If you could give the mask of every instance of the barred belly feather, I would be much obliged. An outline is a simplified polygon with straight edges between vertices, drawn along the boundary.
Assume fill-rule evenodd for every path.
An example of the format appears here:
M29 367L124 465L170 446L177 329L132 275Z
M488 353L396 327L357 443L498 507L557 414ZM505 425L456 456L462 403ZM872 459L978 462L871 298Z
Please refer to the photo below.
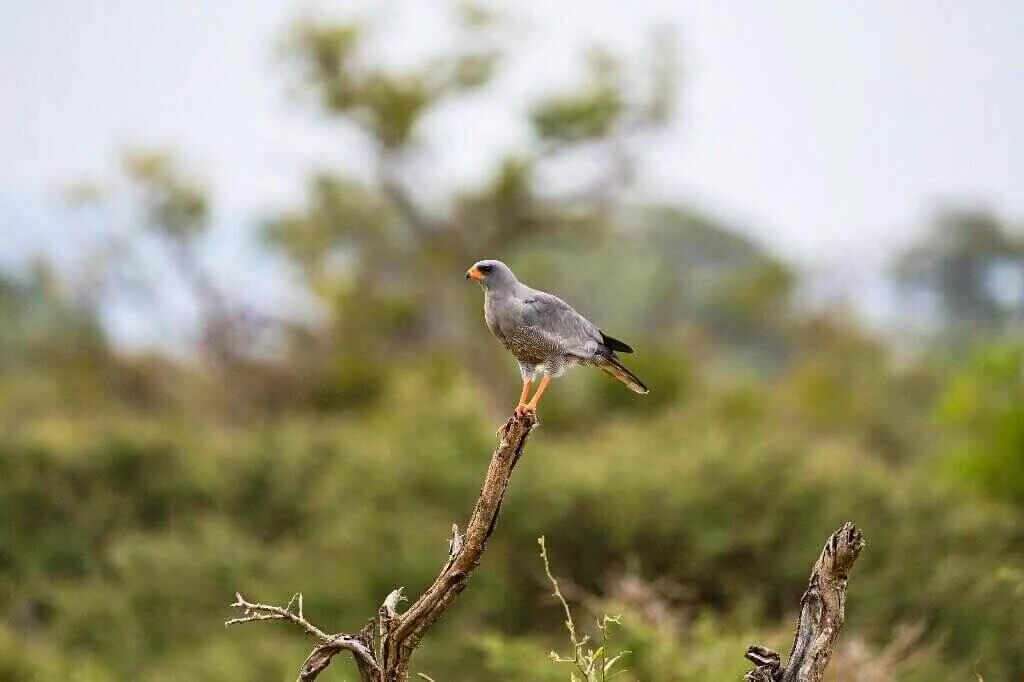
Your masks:
M506 347L518 360L531 364L540 364L559 354L560 349L541 333L529 327L519 327L512 330L510 334L503 340Z

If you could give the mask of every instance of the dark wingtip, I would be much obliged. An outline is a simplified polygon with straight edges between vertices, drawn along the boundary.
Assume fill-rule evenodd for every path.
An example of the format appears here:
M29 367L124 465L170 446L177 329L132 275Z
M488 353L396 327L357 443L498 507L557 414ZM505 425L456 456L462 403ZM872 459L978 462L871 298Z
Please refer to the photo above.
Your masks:
M608 335L602 331L600 331L603 343L609 350L627 353L634 353L633 348L624 342Z

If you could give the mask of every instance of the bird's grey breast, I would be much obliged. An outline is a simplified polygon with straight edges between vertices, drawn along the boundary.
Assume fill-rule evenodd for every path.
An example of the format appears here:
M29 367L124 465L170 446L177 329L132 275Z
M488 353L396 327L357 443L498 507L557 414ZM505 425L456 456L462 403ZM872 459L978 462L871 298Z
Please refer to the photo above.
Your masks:
M484 305L484 315L486 326L498 339L503 341L504 338L502 320L506 315L504 311L505 303L499 300L497 296L493 295L488 292L485 296Z
M488 295L485 300L485 321L489 329L499 340L518 360L531 364L540 364L560 351L555 342L539 327L526 318L526 309L523 299L514 295L503 296L497 295Z

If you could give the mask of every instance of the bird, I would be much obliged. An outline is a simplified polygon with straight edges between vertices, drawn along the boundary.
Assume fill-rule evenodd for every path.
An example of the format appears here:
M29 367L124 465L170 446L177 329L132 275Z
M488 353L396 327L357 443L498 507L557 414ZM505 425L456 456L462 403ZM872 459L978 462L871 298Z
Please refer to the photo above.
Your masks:
M621 363L616 352L632 353L633 349L625 342L609 336L559 297L530 287L519 281L511 269L502 261L489 259L476 262L465 272L465 279L478 282L484 290L484 317L487 328L517 360L522 378L522 391L514 413L519 416L536 412L538 404L552 379L560 376L568 369L577 365L595 366L613 377L638 394L647 394L649 390L642 381ZM534 380L539 382L535 394L528 400Z

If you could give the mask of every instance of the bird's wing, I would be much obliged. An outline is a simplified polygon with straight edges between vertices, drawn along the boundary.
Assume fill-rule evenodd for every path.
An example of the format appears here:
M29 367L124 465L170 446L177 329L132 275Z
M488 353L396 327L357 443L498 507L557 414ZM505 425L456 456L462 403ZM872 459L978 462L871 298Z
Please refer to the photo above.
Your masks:
M584 358L589 358L599 351L602 344L602 336L597 327L560 298L548 293L534 290L523 299L524 306L523 319L526 324L548 338L553 344L569 353Z

